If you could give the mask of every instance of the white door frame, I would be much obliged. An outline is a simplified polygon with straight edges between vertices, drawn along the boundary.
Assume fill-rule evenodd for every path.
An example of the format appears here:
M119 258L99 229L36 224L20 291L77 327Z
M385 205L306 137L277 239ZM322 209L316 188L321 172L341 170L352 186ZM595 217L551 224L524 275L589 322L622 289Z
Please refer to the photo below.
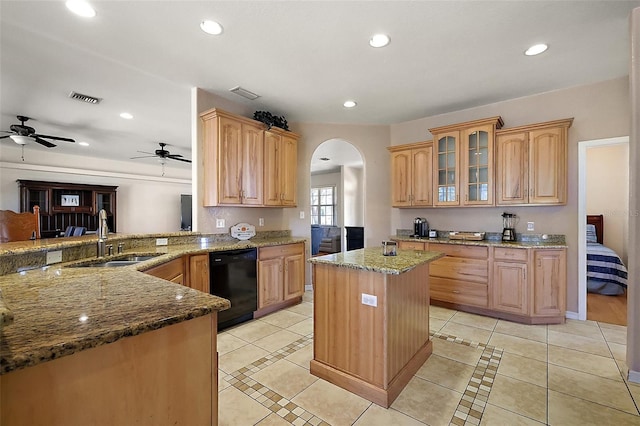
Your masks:
M592 140L578 141L578 247L578 320L586 320L587 316L587 295L586 272L586 180L587 173L586 158L587 149L593 147L608 146L629 143L629 136Z

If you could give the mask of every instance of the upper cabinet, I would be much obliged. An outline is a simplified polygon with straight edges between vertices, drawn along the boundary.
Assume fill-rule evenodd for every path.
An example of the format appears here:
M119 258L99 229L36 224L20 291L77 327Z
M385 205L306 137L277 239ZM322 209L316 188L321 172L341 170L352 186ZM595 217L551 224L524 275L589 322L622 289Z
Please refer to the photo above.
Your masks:
M504 121L499 117L490 118L441 127L429 129L434 137L435 152L434 161L434 189L435 195L434 206L483 205L493 205L494 171L494 163L493 159L495 132L502 127Z
M432 141L428 141L417 144L413 144L409 149L405 146L401 146L389 148L391 152L392 194L392 207L418 207L431 206L433 203L432 195L433 179L433 145Z
M262 123L246 118L234 115L218 109L214 109L201 114L204 148L204 206L296 206L297 154L297 134L274 128L266 132ZM277 197L277 204L271 197Z
M572 119L566 119L498 131L496 137L496 205L528 204L543 205L556 205L565 204L567 199L567 159L568 129L572 123Z

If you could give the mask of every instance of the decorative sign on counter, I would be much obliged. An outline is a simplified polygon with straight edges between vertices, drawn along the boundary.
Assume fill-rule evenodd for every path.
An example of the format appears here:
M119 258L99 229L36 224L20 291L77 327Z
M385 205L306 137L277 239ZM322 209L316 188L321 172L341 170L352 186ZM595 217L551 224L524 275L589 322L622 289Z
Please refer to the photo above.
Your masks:
M232 237L240 240L247 240L251 238L256 235L255 226L248 223L239 223L231 227L230 231Z

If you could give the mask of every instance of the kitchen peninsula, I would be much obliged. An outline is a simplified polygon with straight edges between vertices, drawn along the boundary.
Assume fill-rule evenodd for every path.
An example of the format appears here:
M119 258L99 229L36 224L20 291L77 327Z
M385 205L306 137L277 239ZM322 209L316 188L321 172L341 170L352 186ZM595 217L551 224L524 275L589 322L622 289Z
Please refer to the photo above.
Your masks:
M437 252L398 251L396 256L383 256L381 248L365 248L308 259L313 266L314 306L314 355L310 365L311 373L379 405L388 408L432 352L432 344L429 338L429 263L445 255Z

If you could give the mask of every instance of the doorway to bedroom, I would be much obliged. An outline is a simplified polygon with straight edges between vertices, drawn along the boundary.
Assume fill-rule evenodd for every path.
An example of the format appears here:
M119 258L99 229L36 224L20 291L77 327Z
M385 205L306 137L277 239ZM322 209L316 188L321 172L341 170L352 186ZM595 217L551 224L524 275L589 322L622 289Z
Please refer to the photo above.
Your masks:
M579 318L621 325L627 324L626 273L628 237L628 214L629 172L628 137L579 142L579 149L579 268ZM596 237L590 232L597 228Z

